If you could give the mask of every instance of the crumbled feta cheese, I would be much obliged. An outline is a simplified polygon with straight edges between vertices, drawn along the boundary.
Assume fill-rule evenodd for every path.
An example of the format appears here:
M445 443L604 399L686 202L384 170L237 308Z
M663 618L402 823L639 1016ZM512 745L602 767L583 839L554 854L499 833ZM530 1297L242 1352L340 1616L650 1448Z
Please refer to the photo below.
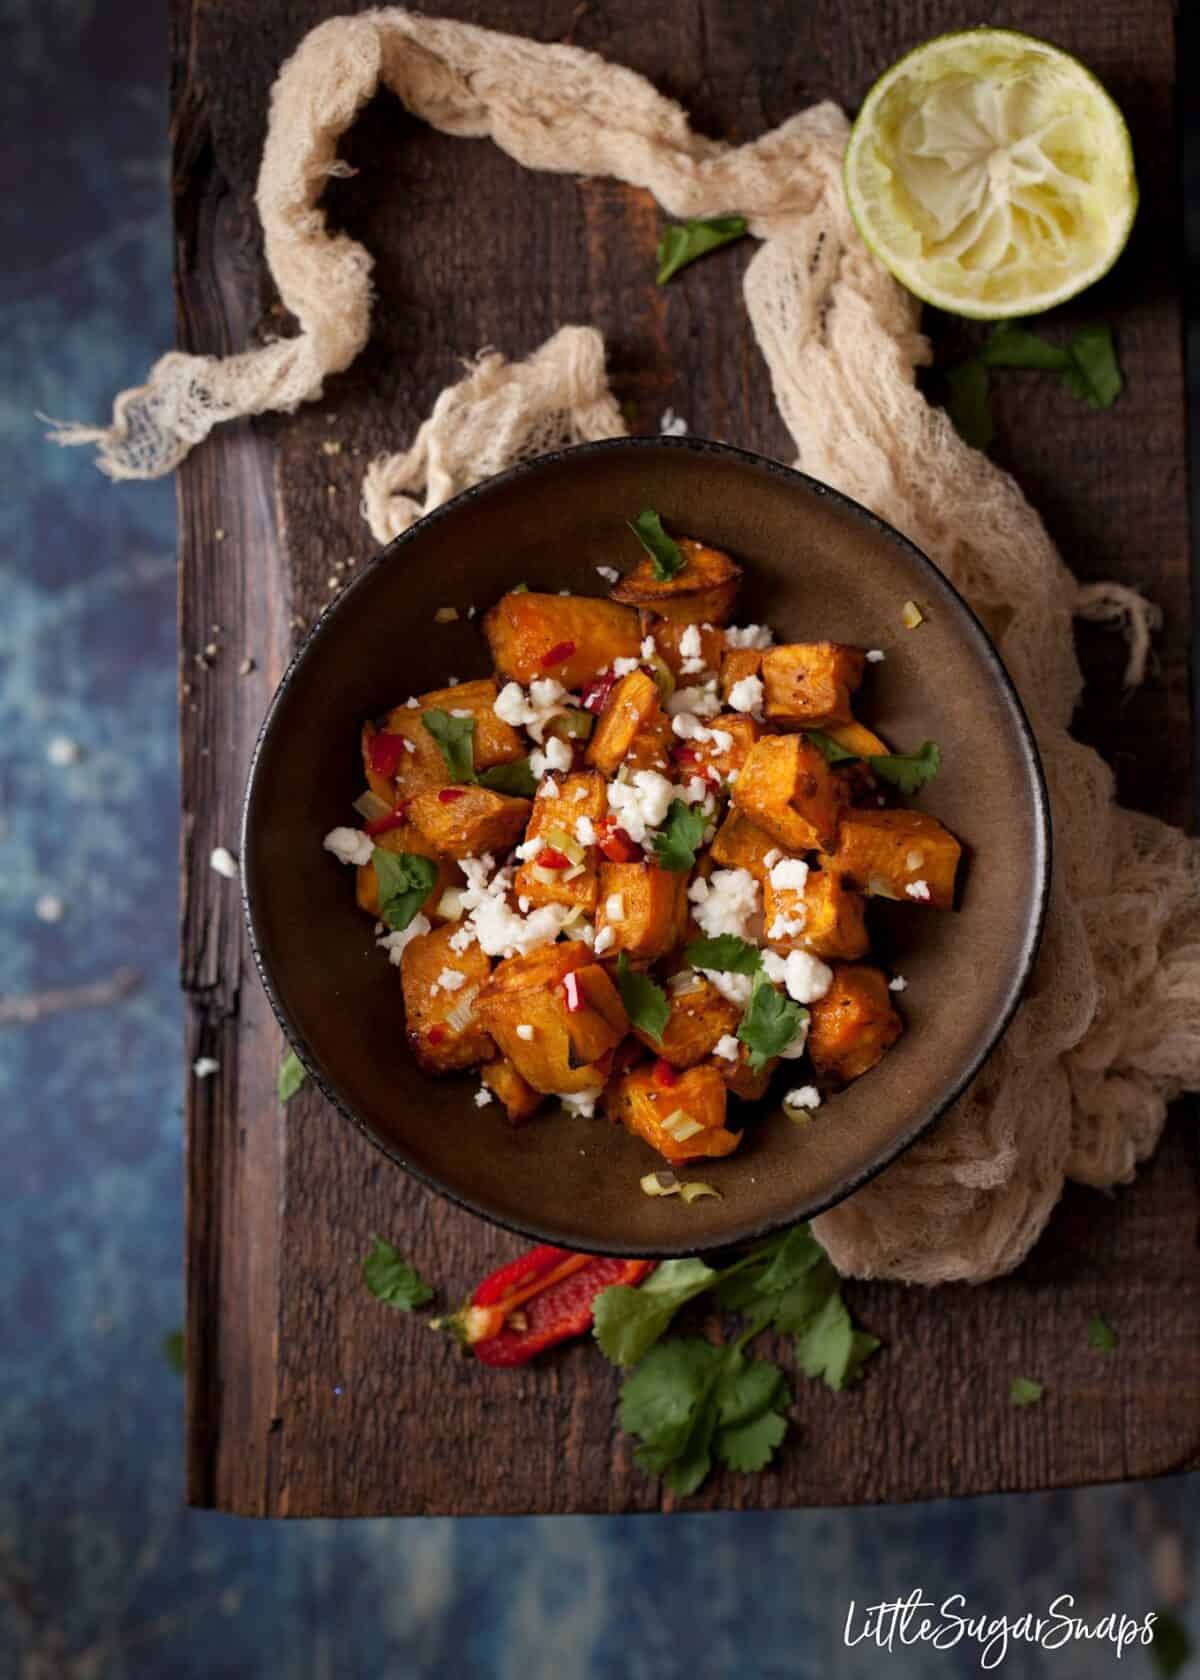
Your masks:
M767 939L777 942L802 933L807 923L807 910L800 906L799 914L789 917L781 914L775 917L767 931Z
M908 883L905 888L906 895L916 900L928 901L931 896L930 890L926 881L922 879Z
M784 1106L790 1108L800 1108L814 1110L820 1106L821 1102L820 1092L815 1086L808 1085L788 1091L784 1098Z
M660 418L660 434L666 436L683 436L687 434L688 424L684 417L676 415L672 408L667 408Z
M213 1076L219 1069L220 1065L219 1061L211 1057L199 1057L192 1063L192 1070L195 1077L201 1081Z
M559 786L553 775L546 775L537 788L535 798L548 798L557 797L559 793Z
M378 939L377 943L387 952L389 960L392 964L399 966L405 949L412 940L431 931L431 924L424 914L418 913L405 929L389 933Z
M465 909L462 892L456 887L448 887L441 896L436 907L436 914L445 921L454 922L461 920Z
M470 718L475 715L470 709L452 708L450 714L453 717L461 719Z
M713 729L708 732L709 739L715 751L719 754L727 753L732 749L734 742L734 737L729 731L718 729Z
M722 996L739 1007L744 1007L749 1001L753 986L753 980L751 976L728 972L709 970L700 970Z
M448 941L450 948L460 955L471 945L476 941L477 936L474 927L467 923L452 935Z
M599 565L595 567L596 573L606 582L611 585L615 585L620 580L620 574L617 569L609 566Z
M676 796L676 791L666 777L653 770L640 770L635 772L628 782L612 781L607 786L607 805L634 844L643 843L649 831L658 827L665 820L672 798Z
M525 727L533 740L539 743L543 740L545 728L551 719L564 711L563 699L566 692L562 684L553 678L536 679L531 683L527 694L517 682L509 682L502 688L493 704L494 713L513 728Z
M587 786L579 786L575 788L572 797L574 802L578 803L586 800L589 796L589 790Z
M763 861L763 866L770 871L783 855L779 848L773 848L765 854Z
M451 687L458 686L460 682L460 678L454 675L450 675L447 680L447 685Z
M895 975L888 983L889 990L895 992L901 992L907 989L908 982L903 976Z
M238 871L238 863L233 854L226 847L218 846L211 851L210 858L210 864L213 870L227 879L233 879L237 877Z
M523 1041L532 1041L535 1036L535 1029L531 1024L525 1023L520 1023L516 1028L516 1036Z
M611 667L613 675L617 678L622 678L639 668L640 660L636 658L620 656L614 660Z
M739 649L765 650L773 646L773 635L770 629L764 625L752 625L742 627L730 626L725 629L725 643L728 648Z
M704 684L679 688L667 699L666 710L672 717L688 711L699 718L715 716L722 710L717 681L714 679Z
M553 737L546 743L544 754L548 770L564 773L570 770L573 762L572 750L566 741L557 737ZM536 753L531 757L536 758Z
M657 649L656 642L653 636L648 635L643 639L640 650L642 659L648 661L656 657L657 653Z
M81 750L77 742L62 734L53 736L47 744L46 756L51 766L64 767L77 763L81 755Z
M584 846L594 845L597 840L595 828L591 819L585 815L581 815L576 821L574 835L577 844ZM578 789L577 792L583 792L586 798L586 789Z
M759 886L752 874L744 869L716 870L709 879L698 878L689 888L688 897L693 906L694 919L708 937L716 937L722 934L730 934L748 940L759 915Z
M594 935L593 947L595 954L599 955L610 949L615 942L616 935L614 929L610 926L606 926Z
M465 858L459 861L468 882L461 890L467 921L450 941L452 948L462 951L474 938L488 956L509 957L555 940L572 912L566 906L548 905L523 915L510 907L506 897L512 885L512 869L496 870L493 856L485 854L479 858Z
M674 734L682 740L691 740L699 738L702 732L706 738L710 733L700 722L695 714L684 711L674 716L672 720L672 729Z
M518 910L523 914L528 914L532 907L532 902L528 896L524 895L518 895Z
M605 904L605 917L612 922L618 922L625 919L625 902L624 895L620 893L613 893L607 897Z
M363 866L371 862L374 848L371 838L362 831L343 826L332 829L324 838L323 847L345 865ZM214 854L214 867L217 867Z
M444 967L438 976L433 989L454 992L462 988L467 982L467 976L461 972L449 967Z
M418 709L420 706L420 702L418 698L410 696L405 703L406 708L411 709Z
M515 849L515 855L521 862L533 860L548 843L540 836L535 836L518 844Z
M732 1062L738 1060L740 1055L740 1042L734 1035L726 1034L721 1037L713 1047L713 1054L718 1057Z
M729 705L733 710L746 714L761 715L763 696L763 685L761 679L750 674L733 684L728 697Z
M474 1102L476 1106L481 1108L489 1105L493 1100L493 1093L486 1085L482 1085L474 1094Z
M48 923L56 923L61 920L64 913L64 905L61 898L53 894L42 894L37 900L34 907L35 915L42 921Z
M781 1059L786 1060L798 1059L805 1054L809 1029L809 1017L806 1010L795 1035L780 1052Z
M702 641L699 627L695 624L689 624L684 628L679 641L679 652L682 658L697 658L702 652Z
M866 652L866 660L871 663L879 663L884 661L885 657L884 651L880 649L871 649Z
M594 926L585 920L571 926L569 931L573 937L581 941L590 947L594 946L596 939L596 934Z
M594 1117L596 1104L603 1092L598 1088L576 1093L555 1093L568 1114L590 1119Z
M809 871L808 864L801 859L784 857L774 862L770 869L770 882L773 887L780 890L787 889L804 892Z
M782 983L792 999L801 1004L808 1004L825 996L833 982L832 969L806 951L795 951L784 957L766 949L762 954L762 968L773 983Z

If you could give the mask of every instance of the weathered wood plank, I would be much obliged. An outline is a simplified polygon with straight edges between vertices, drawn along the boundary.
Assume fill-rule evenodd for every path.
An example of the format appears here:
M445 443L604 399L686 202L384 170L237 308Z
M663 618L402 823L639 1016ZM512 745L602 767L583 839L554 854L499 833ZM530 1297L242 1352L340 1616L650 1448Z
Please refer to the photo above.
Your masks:
M520 357L565 322L594 322L607 336L615 388L647 431L670 404L699 432L790 456L739 298L746 249L734 248L663 291L648 284L659 216L648 197L610 182L528 175L488 144L432 135L386 97L371 105L344 149L359 176L330 186L330 215L376 253L379 302L371 346L320 402L294 416L224 430L181 473L184 845L183 973L194 1049L219 1056L223 1072L189 1097L189 1457L192 1500L257 1514L657 1509L660 1489L636 1471L612 1420L615 1385L604 1362L583 1345L530 1370L489 1376L412 1321L378 1306L360 1285L359 1264L373 1230L400 1242L452 1301L518 1244L410 1184L309 1093L281 1113L272 1097L279 1039L248 960L234 891L207 868L210 847L235 842L242 784L258 719L292 645L292 614L310 623L329 596L335 563L368 552L357 489L367 459L408 439L462 358L488 344ZM715 1480L704 1502L732 1507L873 1501L1096 1481L1200 1464L1200 1429L1177 1402L1200 1383L1200 1295L1194 1249L1198 1193L1195 1136L1179 1126L1135 1188L1110 1199L1072 1191L1042 1245L1016 1278L981 1290L855 1289L858 1312L892 1349L858 1393L837 1398L806 1384L797 1398L798 1441L768 1476ZM1115 318L1129 389L1111 415L1094 416L1032 375L1000 383L998 458L1020 478L1081 577L1113 576L1144 588L1167 613L1152 679L1131 699L1118 689L1124 649L1097 631L1080 637L1090 682L1080 731L1114 758L1127 800L1180 820L1189 814L1189 608L1174 131L1173 7L1165 0L1018 3L991 19L1052 37L1093 64L1131 116L1145 194L1134 246L1112 279L1062 319ZM881 67L924 36L976 20L966 0L723 4L445 0L441 13L594 48L629 63L685 102L705 132L745 139L820 96L853 104ZM250 205L271 79L306 28L344 7L331 0L172 0L180 338L187 348L223 352L288 326L274 309ZM1105 1362L1086 1347L1086 1319L1098 1309L1121 1329L1121 1354ZM1021 1370L1048 1382L1047 1402L1027 1413L1006 1405L1008 1379ZM215 638L222 649L211 669L194 667L191 654ZM964 329L931 323L948 354ZM252 676L236 675L243 652L259 662Z

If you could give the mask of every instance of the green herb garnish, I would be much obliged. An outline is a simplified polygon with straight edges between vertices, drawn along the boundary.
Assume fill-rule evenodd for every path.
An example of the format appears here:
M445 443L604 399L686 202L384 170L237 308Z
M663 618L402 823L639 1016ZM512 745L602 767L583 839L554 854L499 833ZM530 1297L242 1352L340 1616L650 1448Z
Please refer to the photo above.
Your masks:
M749 942L732 934L724 934L695 941L685 948L683 961L695 968L718 972L729 972L747 975L755 975L761 967L761 958L758 948Z
M673 872L686 872L695 866L696 852L702 841L709 820L698 807L689 806L678 798L670 802L664 827L652 835L652 843L656 859L660 867Z
M470 783L476 780L474 765L474 739L476 720L474 716L458 717L438 708L430 708L422 713L421 723L438 745L447 767L456 783Z
M378 1299L403 1311L410 1311L433 1300L434 1292L420 1277L411 1264L402 1257L394 1247L379 1237L374 1237L372 1249L363 1262L363 1276L369 1290Z
M308 1074L294 1051L289 1049L280 1063L277 1079L277 1090L278 1100L285 1105L304 1085Z
M163 1337L162 1348L165 1359L174 1371L183 1375L186 1367L185 1354L185 1338L183 1330L174 1330Z
M1087 1333L1089 1345L1095 1350L1105 1353L1113 1352L1117 1348L1119 1339L1117 1334L1101 1315L1097 1314L1090 1320Z
M1026 1406L1040 1402L1044 1393L1044 1385L1035 1380L1021 1375L1012 1380L1009 1393L1010 1402L1015 1406Z
M1096 323L1079 329L1063 349L1027 329L1020 321L998 322L979 351L948 371L946 408L957 430L968 443L985 450L995 437L990 405L990 368L1004 368L1056 372L1068 391L1094 409L1110 408L1124 386L1110 326Z
M519 797L531 798L535 797L537 782L532 772L530 759L526 757L513 762L499 765L478 773L479 785L499 793Z
M376 873L379 910L379 918L394 931L402 931L408 927L433 890L437 877L437 867L433 860L416 854L388 852L376 846L372 858Z
M808 1011L779 991L762 972L755 977L749 1002L737 1031L737 1037L747 1045L749 1066L752 1071L761 1071L771 1059L780 1055L792 1043L809 1019Z
M685 568L686 560L679 546L665 531L659 515L654 509L642 509L635 520L626 522L651 558L654 580L660 582L669 581Z
M868 755L861 760L868 764L879 779L893 786L906 795L913 795L937 774L940 768L940 751L935 743L926 740L915 754ZM810 730L805 733L832 765L863 757L847 749L832 737L819 730Z
M617 987L630 1022L643 1031L659 1044L671 1013L671 1007L665 992L645 974L631 968L626 951L619 954L617 970Z
M656 284L663 285L681 269L703 255L745 236L747 231L746 219L738 214L704 219L691 219L681 224L670 224L663 230L656 252L657 267Z

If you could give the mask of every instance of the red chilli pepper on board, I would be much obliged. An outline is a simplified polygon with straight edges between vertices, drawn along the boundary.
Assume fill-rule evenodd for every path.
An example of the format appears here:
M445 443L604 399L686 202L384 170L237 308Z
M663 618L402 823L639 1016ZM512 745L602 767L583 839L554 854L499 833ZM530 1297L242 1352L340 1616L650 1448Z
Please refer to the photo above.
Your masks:
M654 1267L654 1261L585 1255L541 1244L486 1277L451 1323L481 1362L494 1367L516 1367L559 1342L585 1333L591 1326L595 1299L603 1290L617 1284L635 1285Z
M566 640L554 646L541 656L540 664L543 669L550 669L563 664L573 656L576 651L576 643L570 640Z
M370 767L373 772L388 779L394 778L406 749L405 744L406 737L401 734L385 731L378 731L372 738L369 750Z

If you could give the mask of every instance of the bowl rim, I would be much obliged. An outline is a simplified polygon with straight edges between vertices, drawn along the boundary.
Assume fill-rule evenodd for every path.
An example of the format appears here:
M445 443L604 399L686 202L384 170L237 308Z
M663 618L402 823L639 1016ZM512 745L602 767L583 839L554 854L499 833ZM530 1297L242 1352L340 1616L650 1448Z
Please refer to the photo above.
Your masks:
M604 439L554 449L483 480L426 513L356 570L353 579L323 610L287 664L262 719L248 769L241 811L239 888L251 954L272 1011L288 1043L316 1088L378 1151L428 1189L475 1216L523 1238L570 1248L562 1232L497 1214L421 1167L378 1134L322 1074L307 1042L292 1023L271 979L256 925L245 860L252 847L252 811L259 766L277 714L296 675L318 652L321 640L351 597L400 549L461 509L570 459L619 453L650 454L661 451L730 457L789 482L798 482L810 493L837 504L848 516L868 525L908 553L961 610L963 631L973 637L1015 725L1020 756L1032 780L1035 874L1033 907L1001 1009L980 1047L951 1084L877 1158L842 1180L824 1200L786 1217L767 1216L704 1250L684 1239L657 1250L617 1241L589 1245L588 1252L625 1258L672 1259L754 1242L827 1211L867 1184L907 1150L946 1113L984 1066L1012 1022L1037 958L1045 926L1052 878L1053 836L1049 798L1042 761L1026 710L998 651L973 608L929 556L888 521L843 492L794 467L751 450L694 435L680 437L648 434Z

